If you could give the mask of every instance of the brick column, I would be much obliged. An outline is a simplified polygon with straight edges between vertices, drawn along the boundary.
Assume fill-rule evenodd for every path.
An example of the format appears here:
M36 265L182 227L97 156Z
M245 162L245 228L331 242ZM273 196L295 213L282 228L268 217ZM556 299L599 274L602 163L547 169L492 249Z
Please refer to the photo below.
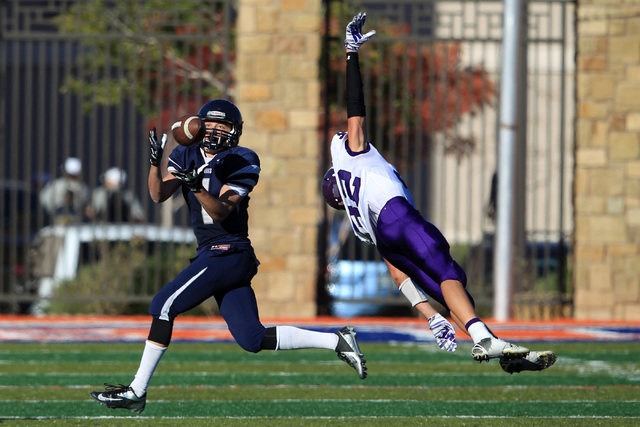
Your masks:
M257 294L261 317L284 316L308 317L317 314L315 303L317 227L320 217L318 162L319 151L318 126L320 107L319 63L321 42L319 30L322 16L320 0L240 0L237 27L237 74L236 101L245 121L241 144L255 150L261 159L260 181L251 196L249 233L262 265L252 284Z
M640 3L626 0L579 0L578 5L577 41L578 45L577 70L576 170L574 187L575 203L575 261L574 265L575 315L577 319L611 319L640 320Z

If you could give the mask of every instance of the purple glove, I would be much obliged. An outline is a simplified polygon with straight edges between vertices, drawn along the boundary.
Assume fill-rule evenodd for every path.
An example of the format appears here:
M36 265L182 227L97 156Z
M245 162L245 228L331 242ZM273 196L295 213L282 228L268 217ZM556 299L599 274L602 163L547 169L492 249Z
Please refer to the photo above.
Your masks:
M440 348L444 350L452 352L456 350L457 346L455 338L455 331L450 322L445 319L442 315L437 314L428 319L429 325Z
M358 51L361 45L362 45L374 35L377 34L375 30L370 31L366 34L362 34L362 28L364 25L366 18L366 13L361 12L353 18L353 20L347 25L346 29L345 48L348 50Z

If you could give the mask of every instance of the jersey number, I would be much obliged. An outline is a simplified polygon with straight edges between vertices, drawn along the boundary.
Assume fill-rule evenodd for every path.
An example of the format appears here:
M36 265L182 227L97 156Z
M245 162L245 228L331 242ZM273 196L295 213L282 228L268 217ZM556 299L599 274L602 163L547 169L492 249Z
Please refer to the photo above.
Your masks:
M352 173L342 170L338 170L338 178L344 194L352 203L345 203L346 208L351 222L355 231L362 236L369 240L371 240L367 231L363 225L361 216L358 208L359 202L359 195L361 184L361 177L352 177Z

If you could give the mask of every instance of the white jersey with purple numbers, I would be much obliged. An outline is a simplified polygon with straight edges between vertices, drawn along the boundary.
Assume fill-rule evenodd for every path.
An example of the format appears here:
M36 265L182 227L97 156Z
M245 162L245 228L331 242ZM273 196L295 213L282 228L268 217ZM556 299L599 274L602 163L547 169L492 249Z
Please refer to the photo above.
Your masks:
M369 143L368 148L361 152L353 152L349 149L346 132L338 132L331 141L331 153L333 165L339 189L354 232L363 241L370 244L376 244L375 229L379 213L389 200L398 196L406 198L414 206L414 201L396 168L386 161L373 145Z

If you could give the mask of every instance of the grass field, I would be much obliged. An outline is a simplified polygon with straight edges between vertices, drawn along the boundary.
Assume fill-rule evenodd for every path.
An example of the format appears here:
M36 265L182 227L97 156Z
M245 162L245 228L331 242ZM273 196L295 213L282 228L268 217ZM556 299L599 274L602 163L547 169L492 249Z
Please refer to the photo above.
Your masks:
M560 355L557 364L545 371L508 375L501 370L497 362L478 364L468 355L472 344L462 343L456 353L445 353L432 344L361 343L369 369L369 377L362 380L330 351L311 350L247 353L234 344L177 343L166 353L151 383L146 410L140 416L124 410L109 410L89 398L89 391L102 388L104 382L129 384L137 368L142 348L141 344L70 343L66 344L1 344L0 349L0 425L105 426L109 425L198 426L238 426L242 425L279 426L388 426L392 425L477 426L640 426L640 343L526 343L531 349L552 349Z

